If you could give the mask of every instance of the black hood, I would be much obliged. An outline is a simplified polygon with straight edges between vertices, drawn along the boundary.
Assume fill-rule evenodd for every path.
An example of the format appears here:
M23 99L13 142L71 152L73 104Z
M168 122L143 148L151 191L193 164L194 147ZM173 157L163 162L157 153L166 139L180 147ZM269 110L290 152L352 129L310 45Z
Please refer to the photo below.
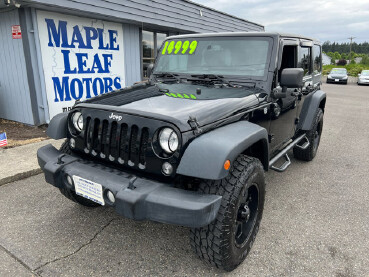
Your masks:
M259 101L255 94L262 92L260 89L252 88L227 88L201 87L201 94L196 93L198 86L182 84L165 86L151 85L140 85L114 92L94 98L78 104L79 107L92 108L106 110L107 114L112 112L123 113L147 117L169 122L174 124L183 132L192 129L188 123L190 117L196 118L200 127L227 118L232 115L246 110L251 107L258 105ZM230 98L225 98L225 96L233 96Z

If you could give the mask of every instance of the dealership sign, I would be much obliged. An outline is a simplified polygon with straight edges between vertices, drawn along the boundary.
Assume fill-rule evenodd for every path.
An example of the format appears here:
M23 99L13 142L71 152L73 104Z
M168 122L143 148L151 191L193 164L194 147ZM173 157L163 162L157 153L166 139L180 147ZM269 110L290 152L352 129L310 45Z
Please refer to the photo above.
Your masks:
M82 100L97 96L125 86L123 39L123 32L122 25L114 23L53 13L38 11L37 18L42 60L50 119L57 114L71 109L76 100Z

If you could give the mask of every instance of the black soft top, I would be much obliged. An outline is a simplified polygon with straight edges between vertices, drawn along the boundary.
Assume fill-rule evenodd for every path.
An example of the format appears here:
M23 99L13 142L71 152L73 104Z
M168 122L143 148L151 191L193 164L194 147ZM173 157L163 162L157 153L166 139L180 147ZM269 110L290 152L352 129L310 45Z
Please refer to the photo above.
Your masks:
M223 32L219 33L209 33L193 34L189 34L173 36L168 37L167 39L191 38L212 37L271 37L276 39L281 38L295 38L314 42L315 43L320 44L319 40L300 35L284 33L274 32Z

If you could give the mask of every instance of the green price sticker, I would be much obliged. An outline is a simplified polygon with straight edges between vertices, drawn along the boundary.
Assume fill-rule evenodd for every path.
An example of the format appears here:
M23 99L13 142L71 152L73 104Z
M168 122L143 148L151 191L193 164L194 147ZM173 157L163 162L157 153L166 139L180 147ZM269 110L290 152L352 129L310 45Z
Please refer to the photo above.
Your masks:
M177 40L179 41L166 41L163 48L162 53L162 55L179 54L188 54L192 55L196 50L198 42L194 40L194 41L191 42L187 40L185 41Z
M184 93L183 94L177 93L173 93L167 92L164 94L170 97L179 98L191 99L196 100L197 98L196 96L192 94L188 95Z

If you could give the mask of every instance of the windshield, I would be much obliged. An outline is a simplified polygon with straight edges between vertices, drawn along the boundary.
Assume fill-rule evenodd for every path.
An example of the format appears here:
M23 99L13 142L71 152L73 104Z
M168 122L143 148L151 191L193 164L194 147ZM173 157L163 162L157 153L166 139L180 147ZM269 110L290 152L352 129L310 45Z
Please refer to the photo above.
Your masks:
M332 69L331 72L331 74L346 74L347 73L346 69Z
M155 67L154 73L158 73L195 74L210 74L226 76L253 77L257 80L266 75L269 64L272 40L266 37L204 37L202 38L180 38L166 41L161 48L157 63Z
M369 71L362 71L361 75L364 76L369 76Z

